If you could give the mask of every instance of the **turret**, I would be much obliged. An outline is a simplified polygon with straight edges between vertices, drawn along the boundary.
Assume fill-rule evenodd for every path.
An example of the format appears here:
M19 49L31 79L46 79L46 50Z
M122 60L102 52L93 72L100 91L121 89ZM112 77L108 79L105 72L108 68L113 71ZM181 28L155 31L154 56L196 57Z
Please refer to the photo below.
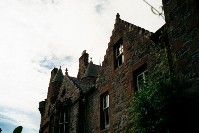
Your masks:
M51 77L49 87L48 93L48 97L49 97L51 102L54 103L58 95L59 91L60 88L63 81L64 76L63 75L61 68L61 66L57 72L56 71L57 67L56 69L55 67L51 73ZM54 73L55 71L56 73L56 74Z
M51 75L49 83L48 92L47 98L49 98L49 96L53 94L50 93L52 93L51 89L52 91L52 84L51 86L52 81L54 78L58 70L58 68L54 68L51 72Z
M60 67L53 79L52 82L61 82L62 83L64 77L61 69L61 65Z
M88 52L87 54L85 49L82 53L82 55L79 59L79 69L77 77L79 81L80 80L84 77L85 71L88 65L88 60L89 56Z
M96 80L98 77L100 66L93 64L92 60L91 60L87 67L85 71L84 76L82 79L83 82L86 83L84 82L91 84L95 84Z
M51 83L57 73L58 69L59 68L54 68L51 72L51 76L49 84Z

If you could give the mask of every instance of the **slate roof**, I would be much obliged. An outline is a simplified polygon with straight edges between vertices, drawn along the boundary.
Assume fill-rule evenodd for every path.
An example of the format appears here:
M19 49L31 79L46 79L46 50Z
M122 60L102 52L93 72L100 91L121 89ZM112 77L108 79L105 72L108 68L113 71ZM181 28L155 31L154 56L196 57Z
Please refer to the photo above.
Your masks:
M52 82L62 82L64 77L62 72L61 67L60 67L55 76Z
M81 89L80 82L77 78L69 76L67 77L74 83L77 88Z
M88 65L85 71L84 77L98 77L100 66L98 65L93 64L92 60Z
M88 92L93 86L95 84L89 83L91 82L87 82L81 81L79 80L75 77L68 76L68 77L74 84L78 89L84 93ZM97 79L99 72L100 66L98 65L93 64L92 60L88 65L85 71L84 78L87 77L96 77Z
M69 78L74 84L78 89L84 93L88 92L90 89L91 88L93 87L93 84L88 83L80 81L76 78L74 77L70 77L69 75Z

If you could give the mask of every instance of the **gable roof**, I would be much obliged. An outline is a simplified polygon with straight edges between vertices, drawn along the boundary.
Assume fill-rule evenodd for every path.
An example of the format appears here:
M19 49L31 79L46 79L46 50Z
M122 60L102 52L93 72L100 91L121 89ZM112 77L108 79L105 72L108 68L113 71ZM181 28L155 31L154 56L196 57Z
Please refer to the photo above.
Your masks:
M80 92L87 93L94 85L89 83L83 82L78 80L77 78L68 76L69 80L77 87L77 90L78 88Z

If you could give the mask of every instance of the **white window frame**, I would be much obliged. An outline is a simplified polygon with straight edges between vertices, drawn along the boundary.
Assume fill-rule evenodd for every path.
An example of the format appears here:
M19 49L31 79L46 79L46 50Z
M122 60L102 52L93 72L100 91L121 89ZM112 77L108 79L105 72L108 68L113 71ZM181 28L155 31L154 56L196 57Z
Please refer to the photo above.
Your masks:
M102 100L103 104L103 108L104 122L105 128L108 128L109 126L109 94L105 94L107 95L103 96L103 102ZM107 119L108 117L108 121ZM107 115L108 115L108 116L107 117Z
M139 77L142 77L143 83L146 83L147 78L148 74L148 70L147 69L145 70L139 74L136 78L138 79L136 79L137 83L137 89L139 90L141 85L139 79Z

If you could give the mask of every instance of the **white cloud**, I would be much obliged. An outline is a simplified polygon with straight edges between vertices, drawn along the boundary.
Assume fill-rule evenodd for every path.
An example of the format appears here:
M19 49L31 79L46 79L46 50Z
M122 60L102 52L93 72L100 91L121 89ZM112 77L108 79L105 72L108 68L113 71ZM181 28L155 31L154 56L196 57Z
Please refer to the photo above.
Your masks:
M150 8L141 0L128 0L124 1L120 0L40 0L7 0L5 1L0 1L0 15L1 19L0 24L0 59L1 63L0 90L1 94L0 99L0 107L8 109L5 111L0 110L0 114L9 118L5 122L10 123L10 119L14 123L29 123L28 128L40 128L35 126L39 126L39 115L38 107L39 101L44 100L47 94L47 89L50 77L50 71L48 67L57 67L62 66L63 74L66 66L70 75L75 76L77 75L78 65L78 59L81 55L82 51L86 49L96 64L102 61L114 26L115 18L116 13L120 13L122 19L152 31L156 31L165 22L150 12ZM157 0L155 1L150 0L151 3L157 7L162 3ZM12 111L15 107L16 112ZM37 120L32 118L36 116Z
M3 116L7 118L5 120L5 118L0 121L3 122L7 122L11 124L16 126L21 125L22 125L28 128L37 128L32 122L30 118L26 117L29 116L21 113L22 112L13 112L9 110L8 112L1 112L2 117Z
M17 110L16 108L5 108L0 110L1 123L6 123L12 125L16 127L20 125L24 127L26 131L27 129L31 130L29 129L36 131L38 131L38 126L40 121L38 120L39 118L40 117L32 113L28 113L24 111Z

